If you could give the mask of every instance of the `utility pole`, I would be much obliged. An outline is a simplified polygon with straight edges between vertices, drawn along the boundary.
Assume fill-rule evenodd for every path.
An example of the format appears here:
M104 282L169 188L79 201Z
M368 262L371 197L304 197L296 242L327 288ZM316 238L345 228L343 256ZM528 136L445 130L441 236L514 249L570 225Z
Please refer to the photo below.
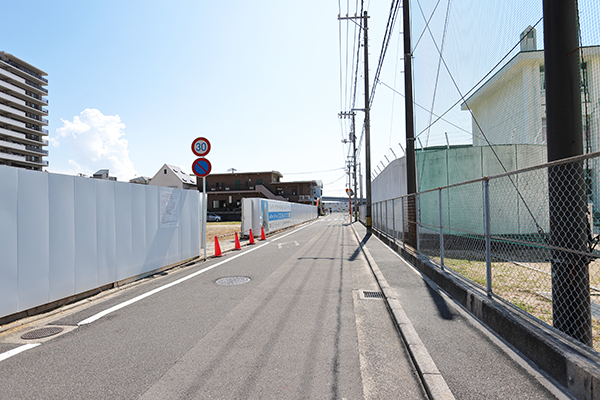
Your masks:
M341 112L338 114L340 118L352 117L352 122L350 136L350 140L353 146L353 153L352 157L353 161L352 163L353 169L353 175L354 197L354 210L355 222L358 218L358 212L357 189L357 184L358 178L357 174L356 145L355 120L355 114L354 110L351 112ZM347 141L343 139L343 143L347 143ZM352 184L350 182L348 186L349 188Z
M370 131L369 92L368 47L368 16L367 11L364 11L363 16L345 17L338 16L338 20L346 20L363 19L363 23L362 27L364 35L364 76L365 98L365 105L363 110L365 113L364 125L365 129L365 153L366 183L366 211L365 215L366 219L366 227L368 232L371 232L371 218L372 212L371 189L371 171L370 148Z
M355 119L355 115L353 112L352 119L352 130L351 130L353 146L353 157L354 161L353 165L354 179L354 202L355 206L354 219L355 223L358 219L358 210L359 212L357 197L357 171L356 148L356 142Z
M366 181L366 224L367 232L371 233L372 222L371 224L372 208L371 183L371 171L370 148L370 113L369 90L369 80L368 57L368 23L367 25L368 18L367 11L364 11L364 20L363 24L364 38L364 69L365 103L365 118L364 122L365 128L365 161L366 175L368 178Z
M586 182L582 160L571 163L550 167L548 173L549 208L552 279L552 306L554 327L588 346L592 346L592 325L588 258L584 255L587 251L588 237L590 230L587 214ZM577 22L578 10L576 0L555 1L543 0L545 77L546 83L547 151L549 162L583 154L582 123L580 81L580 54Z
M407 241L412 247L416 248L417 240L417 225L416 194L417 190L416 179L416 166L414 142L415 141L414 130L413 99L412 68L412 54L410 28L410 9L409 0L403 0L403 26L404 48L404 69L405 91L405 124L406 146L407 184L408 204L407 203L408 219L408 226L405 225L404 230Z

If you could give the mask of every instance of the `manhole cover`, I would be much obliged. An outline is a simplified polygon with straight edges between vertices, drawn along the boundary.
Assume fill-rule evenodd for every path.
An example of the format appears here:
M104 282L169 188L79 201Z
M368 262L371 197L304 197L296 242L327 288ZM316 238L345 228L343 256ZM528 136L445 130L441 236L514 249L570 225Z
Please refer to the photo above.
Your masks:
M60 327L45 327L28 332L22 335L21 339L27 340L38 339L47 337L58 334L64 330Z
M216 284L221 285L237 285L244 284L250 281L251 279L247 277L241 277L237 276L239 277L227 277L221 278L215 281Z

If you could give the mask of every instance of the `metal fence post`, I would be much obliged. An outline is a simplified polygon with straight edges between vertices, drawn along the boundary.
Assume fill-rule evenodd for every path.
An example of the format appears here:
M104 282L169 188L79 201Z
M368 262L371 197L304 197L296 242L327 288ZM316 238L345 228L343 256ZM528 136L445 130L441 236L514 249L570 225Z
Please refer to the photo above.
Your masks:
M395 218L395 199L392 199L392 226L393 242L396 243L396 237Z
M484 213L485 235L486 257L486 289L488 297L492 297L492 281L491 258L491 236L490 217L489 194L489 180L485 177L483 181L484 197Z
M443 229L443 225L442 204L442 189L440 188L438 194L439 192L439 223L440 227L439 231L440 253L440 262L443 269L444 266L444 250Z
M388 200L386 200L385 203L385 227L386 237L389 237L388 219Z
M405 197L402 197L401 199L402 227L402 233L403 231L402 240L402 245L404 250L406 249L405 242L405 223L404 214L405 216L404 209L404 203Z
M416 240L416 249L419 254L420 251L420 222L419 195L415 193L415 210Z

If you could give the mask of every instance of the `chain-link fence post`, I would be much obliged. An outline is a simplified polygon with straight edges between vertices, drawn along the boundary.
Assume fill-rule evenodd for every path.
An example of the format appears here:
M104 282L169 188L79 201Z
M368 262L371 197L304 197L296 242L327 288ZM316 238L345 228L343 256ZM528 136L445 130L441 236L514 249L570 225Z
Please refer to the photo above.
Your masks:
M402 197L401 200L401 205L402 225L401 223L403 235L402 236L402 245L404 250L406 250L406 231L405 227L406 223L405 216L405 201L406 197Z
M492 297L492 278L491 255L491 239L490 212L489 189L489 180L486 176L483 181L484 199L484 213L485 235L485 241L486 275L486 290L488 297Z
M420 220L419 199L419 195L415 193L415 230L416 244L416 248L417 252L420 252Z
M395 199L392 199L392 227L393 239L393 243L397 242L396 241L396 237L395 218Z
M443 224L442 203L442 189L438 189L439 199L439 234L440 258L440 262L443 269L444 266L444 250L443 229Z

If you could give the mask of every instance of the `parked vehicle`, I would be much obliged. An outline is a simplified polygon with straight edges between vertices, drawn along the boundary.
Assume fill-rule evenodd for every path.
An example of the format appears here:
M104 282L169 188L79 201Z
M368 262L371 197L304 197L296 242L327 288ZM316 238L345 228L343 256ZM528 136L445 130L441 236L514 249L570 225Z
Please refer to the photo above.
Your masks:
M219 222L221 221L221 217L220 216L216 214L211 212L207 212L207 221L210 222Z

